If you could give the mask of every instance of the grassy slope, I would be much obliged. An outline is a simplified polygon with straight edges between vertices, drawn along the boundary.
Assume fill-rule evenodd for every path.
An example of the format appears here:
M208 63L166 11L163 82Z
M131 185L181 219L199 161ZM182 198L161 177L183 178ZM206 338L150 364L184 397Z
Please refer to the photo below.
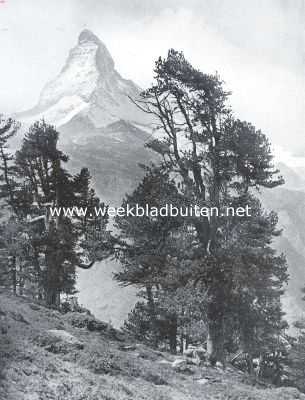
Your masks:
M180 400L201 399L236 400L243 399L282 400L305 399L305 396L293 389L274 388L264 389L251 386L247 376L231 368L224 371L215 368L191 366L188 372L180 373L173 370L170 363L176 358L166 353L156 352L140 344L135 345L131 340L108 329L101 331L90 331L85 327L80 328L72 325L87 318L84 314L72 313L64 315L23 299L1 292L0 297L0 400L121 400ZM47 331L52 329L68 332L75 338L71 341L56 341Z

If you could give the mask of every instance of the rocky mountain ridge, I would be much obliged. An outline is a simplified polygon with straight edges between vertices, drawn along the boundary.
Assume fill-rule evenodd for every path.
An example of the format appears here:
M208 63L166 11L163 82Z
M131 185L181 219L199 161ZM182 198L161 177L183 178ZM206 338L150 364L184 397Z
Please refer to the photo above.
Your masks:
M92 122L95 127L105 126L119 119L124 119L140 123L146 122L145 117L131 101L128 97L135 98L139 95L140 88L130 80L125 79L116 71L114 62L107 48L99 38L87 29L80 33L77 44L70 52L64 66L58 75L44 86L41 92L37 105L29 111L18 114L16 118L26 123L43 118L58 127L69 122L76 115L86 116Z

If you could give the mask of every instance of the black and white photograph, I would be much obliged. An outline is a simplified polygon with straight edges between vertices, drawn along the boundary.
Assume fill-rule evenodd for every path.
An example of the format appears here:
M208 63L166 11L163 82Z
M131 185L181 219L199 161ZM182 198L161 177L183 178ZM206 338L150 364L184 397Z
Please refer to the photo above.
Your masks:
M0 0L0 400L305 400L305 1L299 0Z

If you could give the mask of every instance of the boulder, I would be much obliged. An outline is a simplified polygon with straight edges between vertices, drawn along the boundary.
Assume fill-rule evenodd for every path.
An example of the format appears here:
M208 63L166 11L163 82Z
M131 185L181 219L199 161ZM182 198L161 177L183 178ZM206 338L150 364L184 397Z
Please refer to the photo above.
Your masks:
M185 350L183 354L187 357L193 357L194 348L193 350L193 348L189 348Z
M195 365L200 366L200 365L202 361L199 358L195 357L197 358L193 357L188 357L187 359L186 357L187 364L190 365Z
M184 359L176 359L176 360L172 362L172 368L176 371L180 372L185 371L188 369L187 361Z
M186 350L185 350L183 354L187 357L192 358L196 358L203 361L204 360L206 359L206 349L205 349L202 347L192 347L194 346L190 347Z
M47 334L52 336L57 339L65 342L72 345L76 345L80 343L78 339L74 336L68 332L64 330L60 329L49 329L51 330L47 330Z
M65 317L72 326L80 328L86 328L90 331L106 331L109 326L108 324L98 320L93 316L89 314L85 313L72 312L68 313L67 313Z
M22 314L14 311L10 311L10 315L15 321L23 323L27 325L30 325L28 321L26 320Z
M172 362L168 360L164 359L160 360L159 359L158 363L163 364L172 364Z
M224 367L223 363L222 363L219 361L217 361L215 365L216 367L216 368L220 369L224 369Z
M196 382L201 385L205 385L205 384L209 383L209 379L207 378L201 378L196 381Z
M37 311L41 310L41 307L38 305L34 303L30 303L29 306L32 310Z
M193 357L196 358L197 358L202 361L206 360L206 350L204 348L200 347L193 350Z
M137 349L138 348L134 345L120 345L119 348L121 351L133 351Z
M58 329L51 329L36 337L35 342L39 345L43 347L48 351L54 353L61 353L66 354L72 351L77 350L82 350L84 347L83 343L78 340L75 336L64 330Z

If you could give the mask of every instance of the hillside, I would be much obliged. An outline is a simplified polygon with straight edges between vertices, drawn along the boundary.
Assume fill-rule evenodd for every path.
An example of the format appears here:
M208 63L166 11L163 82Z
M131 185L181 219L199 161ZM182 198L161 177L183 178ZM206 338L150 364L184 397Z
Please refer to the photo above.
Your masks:
M287 290L284 296L283 301L284 309L287 314L286 318L291 325L303 314L304 306L301 290L304 286L305 282L304 268L305 262L305 216L304 211L305 199L305 195L304 191L300 191L287 189L287 185L271 190L264 190L262 194L262 200L264 205L267 209L276 211L279 218L279 228L283 230L280 237L276 239L274 245L278 252L286 254L289 270L289 280ZM289 184L290 175L284 176Z
M1 362L0 395L1 400L156 400L228 400L282 400L305 399L305 395L292 388L269 388L253 384L248 376L230 366L224 371L219 368L211 368L203 363L199 366L191 364L189 360L185 370L174 370L173 361L182 357L154 351L141 344L135 343L129 338L86 313L72 312L64 314L43 307L24 298L16 298L4 291L0 292L0 358Z
M147 165L150 161L155 161L157 158L155 154L144 146L149 139L150 135L132 124L124 120L120 120L111 124L106 127L96 128L88 123L86 125L82 117L78 117L73 119L70 123L61 127L60 132L63 137L70 137L70 131L74 132L79 131L80 125L83 138L75 143L62 143L63 149L70 155L69 169L76 172L80 170L83 166L88 166L91 174L94 180L93 183L98 194L103 200L109 204L119 206L125 193L129 193L136 188L137 184L144 175L144 171L139 167L139 163Z

